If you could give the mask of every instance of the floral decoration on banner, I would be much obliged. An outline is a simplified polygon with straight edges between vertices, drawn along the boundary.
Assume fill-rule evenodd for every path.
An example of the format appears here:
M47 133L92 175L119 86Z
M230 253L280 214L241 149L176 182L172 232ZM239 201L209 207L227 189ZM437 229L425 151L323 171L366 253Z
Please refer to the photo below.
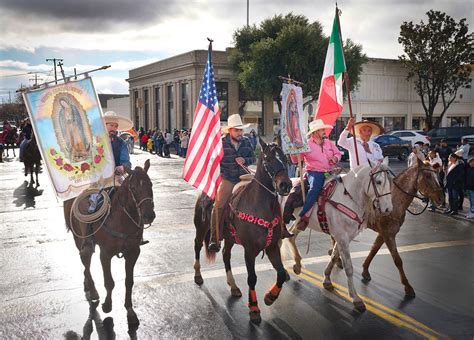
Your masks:
M64 154L58 151L54 148L50 148L49 151L48 156L52 161L51 163L55 165L56 168L62 172L76 175L81 176L86 176L93 169L101 169L104 164L104 145L100 137L96 135L96 142L92 151L90 161L86 161L79 163L72 163L65 158Z

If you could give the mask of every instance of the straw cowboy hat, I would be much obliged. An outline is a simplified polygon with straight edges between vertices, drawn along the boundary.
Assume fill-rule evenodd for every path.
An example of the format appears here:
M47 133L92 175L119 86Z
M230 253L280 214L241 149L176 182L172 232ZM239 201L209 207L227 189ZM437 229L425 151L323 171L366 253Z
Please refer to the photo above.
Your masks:
M332 129L333 127L332 125L326 124L320 119L318 119L311 121L309 124L309 130L307 134L307 136L309 136L314 132L321 129Z
M463 158L464 152L464 150L463 149L459 149L453 153L455 154L455 155L460 158Z
M107 123L117 123L118 125L118 130L123 131L131 129L133 126L133 124L131 120L125 117L119 115L113 111L107 111L103 116L104 122Z
M354 124L355 133L356 137L360 135L360 129L367 126L371 128L372 128L372 135L370 136L377 136L384 133L384 128L379 124L375 122L366 120L362 121Z
M239 129L244 129L249 127L251 125L249 124L243 124L243 123L239 114L234 114L228 117L227 125L222 127L221 131L227 134L230 128Z

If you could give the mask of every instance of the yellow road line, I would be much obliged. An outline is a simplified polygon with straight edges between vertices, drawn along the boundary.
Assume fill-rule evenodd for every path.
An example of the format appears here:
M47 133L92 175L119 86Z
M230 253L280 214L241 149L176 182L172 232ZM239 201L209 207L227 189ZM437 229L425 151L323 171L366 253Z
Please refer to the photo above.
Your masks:
M429 327L421 323L405 314L401 313L364 296L360 295L366 305L367 310L397 326L407 328L428 339L436 339L440 337L446 338L446 336L442 335ZM301 277L319 287L324 289L323 284L324 277L314 273L306 269L302 269ZM347 288L339 284L333 282L336 292L350 302L352 302L352 298L349 296Z

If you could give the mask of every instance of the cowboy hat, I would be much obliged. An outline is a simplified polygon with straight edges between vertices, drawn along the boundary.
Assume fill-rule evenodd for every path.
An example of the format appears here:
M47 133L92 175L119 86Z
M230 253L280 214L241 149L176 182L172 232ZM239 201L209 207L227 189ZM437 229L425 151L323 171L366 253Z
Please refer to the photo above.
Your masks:
M314 132L321 129L332 129L333 127L332 125L326 124L320 119L318 119L311 121L309 124L309 130L307 134L307 136L309 136Z
M457 157L462 158L463 158L464 152L464 150L463 149L459 149L454 152L454 153Z
M107 123L117 123L118 125L118 130L122 131L131 129L133 126L133 124L131 120L125 117L117 115L118 114L113 111L107 111L103 116L104 122Z
M363 127L367 126L371 128L372 128L372 137L377 136L384 133L384 128L379 124L375 122L366 120L362 121L354 124L355 135L358 136L360 135L360 129Z
M243 123L239 114L234 114L228 117L227 125L222 127L222 132L227 133L228 133L229 129L233 128L235 129L239 129L241 130L249 127L251 125L249 124L243 124Z

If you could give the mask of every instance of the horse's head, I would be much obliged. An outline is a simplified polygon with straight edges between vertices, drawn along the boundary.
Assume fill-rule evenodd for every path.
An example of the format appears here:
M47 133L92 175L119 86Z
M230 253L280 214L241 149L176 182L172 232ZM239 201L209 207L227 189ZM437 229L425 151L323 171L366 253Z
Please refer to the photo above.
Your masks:
M292 187L292 183L288 175L288 171L286 158L281 148L276 144L266 144L261 137L259 140L262 148L262 152L259 161L259 165L262 165L265 172L272 181L274 188L278 194L284 196L288 195Z
M150 161L146 160L143 168L137 166L134 170L125 168L129 176L122 186L124 186L130 193L139 213L141 222L145 224L151 224L156 216L154 210L152 183L147 173L150 166Z
M375 207L382 215L386 215L390 214L393 208L391 194L392 182L391 171L388 165L388 157L385 157L382 162L372 162L369 160L370 171L368 173L367 195L371 198Z
M417 186L418 190L423 196L427 197L432 200L435 205L440 206L444 202L445 198L444 191L441 186L439 182L437 170L433 169L431 165L423 163L419 158L415 166L417 169Z

